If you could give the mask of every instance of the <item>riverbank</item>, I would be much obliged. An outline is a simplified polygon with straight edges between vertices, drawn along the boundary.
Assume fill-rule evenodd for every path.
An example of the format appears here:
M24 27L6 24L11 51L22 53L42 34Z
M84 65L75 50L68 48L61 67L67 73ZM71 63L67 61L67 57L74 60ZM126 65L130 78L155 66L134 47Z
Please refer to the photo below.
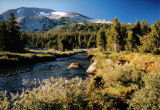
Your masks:
M0 101L0 108L11 109L67 109L65 110L76 109L80 110L83 109L87 109L94 110L100 109L108 110L106 109L116 110L139 109L151 110L149 109L159 110L160 107L159 102L160 93L159 90L160 85L159 81L160 77L159 70L153 71L147 70L148 67L154 66L158 66L159 56L157 56L150 54L131 53L123 52L117 53L101 52L97 50L87 52L94 57L91 58L93 62L97 61L97 71L95 75L89 78L86 78L86 80L82 80L82 78L71 78L69 79L60 77L50 77L43 80L44 81L34 80L33 83L35 86L32 90L26 89L20 94L15 95L9 100L4 92L1 92L2 95ZM126 62L119 62L119 60L126 60ZM147 69L142 67L148 64ZM36 86L37 82L40 86ZM67 74L69 72L63 71Z
M33 52L28 51L27 53L21 53L5 52L1 52L0 55L0 67L12 67L26 65L34 64L39 62L52 61L56 59L56 58L65 57L79 53L85 52L80 50L78 51L72 51L60 52L54 51L56 52L52 51L54 52L47 52L47 53L44 51L38 52L40 51L31 51Z
M17 90L20 94L22 92L22 88L25 89L27 89L28 86L25 83L24 85L24 80L28 80L27 81L30 85L31 86L30 89L34 87L31 82L35 80L35 79L41 81L44 79L47 79L51 77L56 78L63 77L61 78L71 79L77 77L82 78L84 81L88 76L86 73L86 71L90 64L90 62L88 59L88 58L85 53L78 53L80 54L76 54L66 57L60 58L56 58L56 60L54 61L50 61L46 62L38 63L35 64L30 67L24 66L23 65L22 69L32 68L26 72L23 72L19 74L7 77L0 77L0 91L3 90L7 92L9 94L10 92L14 94L18 93L17 92ZM80 64L82 68L74 69L69 69L67 68L72 62L77 62ZM16 69L12 67L12 68L7 69L10 71ZM21 70L21 67L16 68L20 70Z
M64 52L56 51L29 51L26 53L19 53L5 52L1 52L0 55L0 75L1 77L5 76L9 76L18 74L20 73L29 71L32 67L32 65L38 63L42 62L53 61L57 58L65 57L73 55L78 53L82 53L86 51L78 50L76 51L68 51Z

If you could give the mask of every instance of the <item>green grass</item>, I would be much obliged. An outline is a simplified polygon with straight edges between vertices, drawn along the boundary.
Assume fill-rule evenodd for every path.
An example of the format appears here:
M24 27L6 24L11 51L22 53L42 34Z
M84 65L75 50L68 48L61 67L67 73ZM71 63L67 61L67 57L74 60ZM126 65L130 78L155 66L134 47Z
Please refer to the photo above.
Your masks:
M124 53L126 52L118 53L114 53L102 52L95 50L90 52L89 51L90 55L94 55L93 60L98 62L97 66L98 70L96 75L86 79L85 81L80 78L67 79L63 78L53 78L45 79L41 82L37 80L33 80L33 85L39 83L40 86L36 87L36 85L32 90L26 89L20 94L14 95L9 99L5 92L0 92L0 109L10 109L17 110L22 109L20 110L26 109L30 110L33 109L56 110L99 110L127 110L125 109L134 110L142 110L140 109L149 110L159 110L160 108L160 70L149 72L144 69L146 68L140 68L142 67L134 64L134 63L123 65L117 65L116 61L122 58L130 58L130 61L134 60L138 58L138 60L146 58L154 58L159 59L159 56L150 55L146 54L132 53ZM105 59L111 58L114 62L109 62Z
M99 84L102 89L103 92L106 93L115 98L117 97L131 109L137 109L137 108L141 109L153 109L153 108L158 110L160 108L160 104L159 106L156 101L160 102L159 98L160 94L160 87L160 81L157 79L160 77L160 73L159 69L160 65L160 56L151 54L132 53L122 52L118 53L112 52L113 53L105 52L101 52L97 50L96 50L89 52L89 53L94 56L92 60L97 62L97 68L98 68L96 76L91 80L90 84L93 88L95 84L95 83ZM117 62L119 60L126 60L130 62L129 64L122 65L118 65ZM145 63L147 63L148 62L154 62L154 64L152 65L146 65L149 67L145 67ZM158 97L153 100L152 100L151 96L147 96L147 93L154 96L154 97ZM141 97L138 95L140 94L145 97L145 99L140 101L139 101ZM137 107L139 105L143 105L144 101L146 100L150 100L146 103L145 103L143 108L143 106ZM101 78L101 81L96 82L98 81L94 80L97 78ZM114 62L109 62L105 59L109 59ZM147 89L150 85L153 89ZM142 93L138 92L142 90Z
M32 52L26 53L21 53L5 52L0 52L0 67L10 67L17 66L28 65L33 64L38 62L51 61L55 60L58 57L64 57L75 54L80 52L82 51L72 51L60 52L50 51L46 52L42 51L33 51L35 52L30 53Z
M5 52L1 52L0 55L0 65L1 63L0 67L4 67L17 66L28 65L33 64L37 62L39 62L53 60L56 58L54 55L45 54L41 54L27 53L17 53Z

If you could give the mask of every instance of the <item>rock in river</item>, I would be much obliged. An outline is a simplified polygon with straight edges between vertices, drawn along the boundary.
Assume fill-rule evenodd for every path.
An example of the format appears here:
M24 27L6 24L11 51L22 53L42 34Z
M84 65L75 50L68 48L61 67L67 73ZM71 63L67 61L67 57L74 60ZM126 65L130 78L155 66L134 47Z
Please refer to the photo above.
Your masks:
M97 66L96 68L97 62L94 62L94 63L90 65L86 72L89 74L94 75L95 75L97 71Z
M70 66L67 67L70 69L75 69L82 68L82 66L78 63L71 63Z

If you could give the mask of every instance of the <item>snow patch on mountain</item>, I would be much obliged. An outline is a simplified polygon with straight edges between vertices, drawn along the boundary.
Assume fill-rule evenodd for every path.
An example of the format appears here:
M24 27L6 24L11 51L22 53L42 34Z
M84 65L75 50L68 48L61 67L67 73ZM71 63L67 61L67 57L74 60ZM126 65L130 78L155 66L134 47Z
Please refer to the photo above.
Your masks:
M19 9L18 8L17 13L20 13L21 11L21 9Z
M47 16L51 15L51 13L40 12L39 16Z
M52 12L53 15L61 16L62 17L66 15L66 13L64 12Z
M113 23L110 21L108 21L104 19L102 20L97 19L93 20L90 20L91 23Z

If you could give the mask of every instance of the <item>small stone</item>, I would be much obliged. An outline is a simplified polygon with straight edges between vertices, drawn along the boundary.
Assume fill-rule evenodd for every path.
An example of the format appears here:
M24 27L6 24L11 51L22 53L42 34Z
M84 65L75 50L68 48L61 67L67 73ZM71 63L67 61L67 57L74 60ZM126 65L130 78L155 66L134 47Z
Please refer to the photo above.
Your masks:
M68 65L68 69L76 69L81 68L81 65L78 63L71 63L69 67Z

